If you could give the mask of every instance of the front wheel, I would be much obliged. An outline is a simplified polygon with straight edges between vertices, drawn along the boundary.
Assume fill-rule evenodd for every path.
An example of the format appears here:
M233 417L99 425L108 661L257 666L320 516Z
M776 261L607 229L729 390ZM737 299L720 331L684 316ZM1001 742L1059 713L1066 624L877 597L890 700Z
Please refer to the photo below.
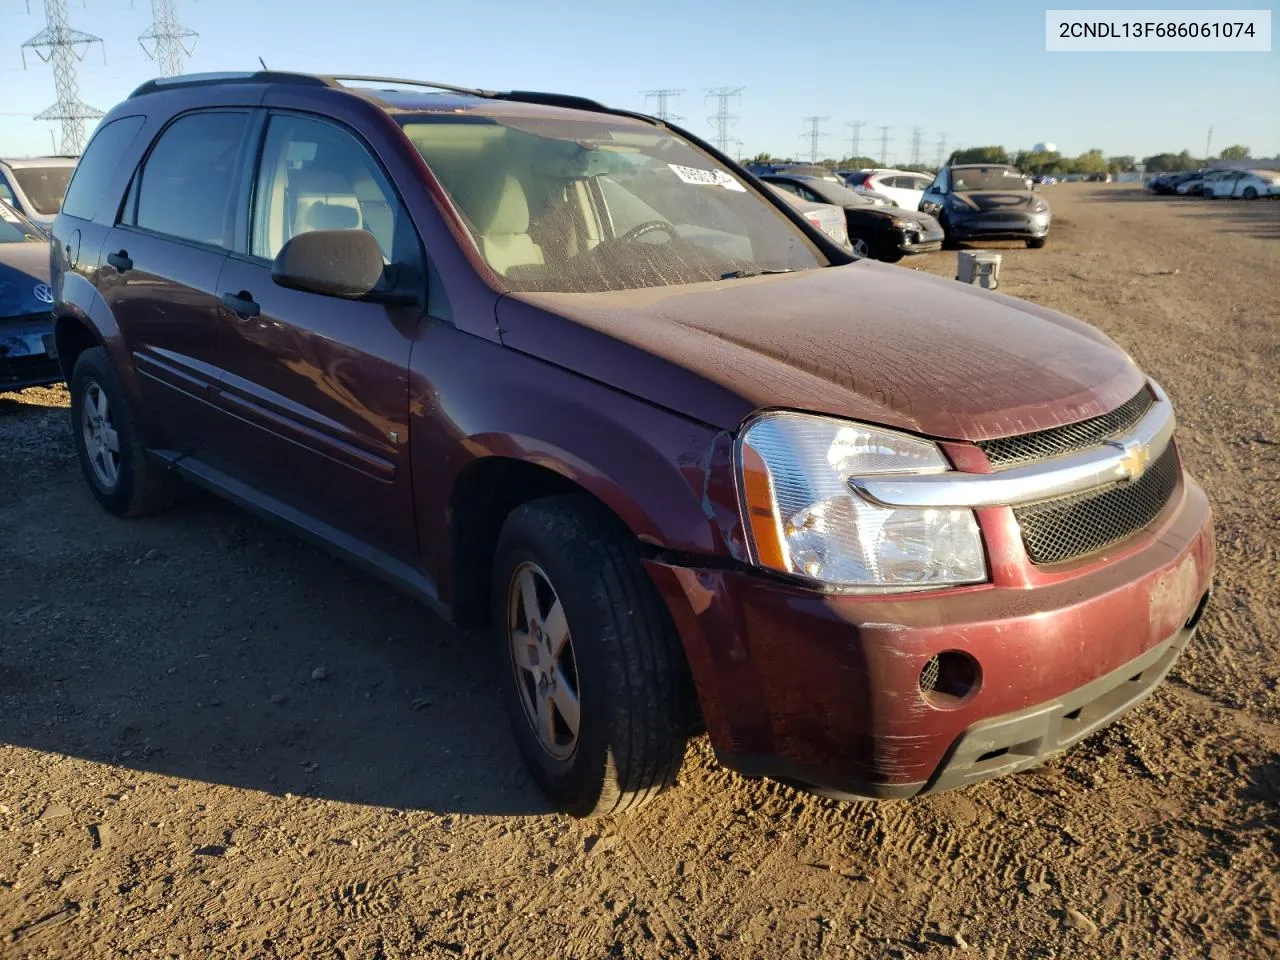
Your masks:
M501 641L504 696L517 744L536 782L560 809L580 817L607 816L643 805L675 781L689 733L692 696L682 649L667 609L643 569L631 533L594 501L578 495L536 500L516 508L507 519L499 539L493 572L492 614Z
M1029 238L1026 239L1026 247L1034 249L1039 249L1045 247L1047 243L1047 236L1043 237Z
M861 257L868 258L872 257L872 249L870 244L864 237L858 236L850 236L850 244L854 253Z
M1248 186L1243 189L1242 196L1244 199L1251 200L1256 199L1258 195L1257 191L1253 186Z

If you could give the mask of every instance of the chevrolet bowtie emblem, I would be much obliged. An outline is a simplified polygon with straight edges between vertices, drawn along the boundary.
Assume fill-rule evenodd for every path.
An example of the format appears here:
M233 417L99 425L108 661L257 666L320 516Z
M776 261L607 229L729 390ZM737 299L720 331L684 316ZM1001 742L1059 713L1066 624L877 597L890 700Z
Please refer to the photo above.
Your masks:
M1106 440L1105 445L1121 450L1124 455L1119 462L1119 468L1124 478L1130 480L1135 480L1142 476L1148 466L1151 456L1149 447L1145 443L1134 441L1127 443L1114 440Z

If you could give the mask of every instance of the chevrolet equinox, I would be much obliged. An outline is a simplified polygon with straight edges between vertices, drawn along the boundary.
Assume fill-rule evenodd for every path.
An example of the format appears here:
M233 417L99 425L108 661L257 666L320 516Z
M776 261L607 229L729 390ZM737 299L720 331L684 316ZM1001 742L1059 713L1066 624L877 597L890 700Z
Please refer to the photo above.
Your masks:
M180 483L195 483L307 536L424 599L457 623L490 625L515 738L537 782L560 808L581 816L610 814L644 803L675 780L689 736L703 728L725 766L831 795L905 799L1029 767L1105 725L1152 691L1187 645L1208 599L1214 560L1210 505L1182 467L1169 397L1113 342L1081 321L1027 302L851 256L721 152L673 125L569 95L473 90L411 81L262 72L178 77L145 83L102 121L71 182L51 243L56 349L71 388L74 441L90 491L109 513L130 517L162 509Z

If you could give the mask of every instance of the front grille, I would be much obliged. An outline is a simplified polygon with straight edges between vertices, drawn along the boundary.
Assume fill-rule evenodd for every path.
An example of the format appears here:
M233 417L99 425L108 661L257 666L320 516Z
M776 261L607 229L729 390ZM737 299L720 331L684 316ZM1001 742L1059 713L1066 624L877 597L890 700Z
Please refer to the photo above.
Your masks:
M1180 470L1173 442L1140 478L1088 492L1015 508L1013 512L1019 524L1028 556L1034 564L1055 563L1083 556L1118 542L1138 532L1151 523L1166 505L1177 486Z
M1045 459L1075 452L1099 445L1103 440L1128 430L1142 418L1154 401L1151 391L1145 385L1140 392L1120 407L1106 414L1066 426L1015 436L979 442L978 446L985 452L993 467L999 468L1025 462Z

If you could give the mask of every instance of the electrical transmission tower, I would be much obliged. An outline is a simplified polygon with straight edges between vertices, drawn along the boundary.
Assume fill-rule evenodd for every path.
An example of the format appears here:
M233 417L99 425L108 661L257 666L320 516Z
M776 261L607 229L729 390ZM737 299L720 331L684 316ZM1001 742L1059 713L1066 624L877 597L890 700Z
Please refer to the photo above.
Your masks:
M668 105L677 98L684 91L680 89L656 89L643 92L647 109L650 99L656 100L657 108L652 115L664 121L681 122L684 118L671 113Z
M41 61L52 64L57 101L33 118L39 121L59 121L61 125L60 153L78 156L84 148L85 121L99 118L104 114L79 99L77 66L94 43L102 44L100 38L68 26L67 0L44 0L47 27L21 46L24 70L26 66L25 53L29 48Z
M865 121L856 121L845 124L851 131L851 150L850 157L855 160L859 155L860 133L861 127L865 125Z
M716 132L712 142L723 153L728 153L730 144L737 141L730 134L730 130L739 117L729 112L730 101L741 96L743 88L720 87L707 90L706 97L717 101L716 111L707 121L715 126Z
M912 127L911 166L919 166L922 134L922 127Z
M153 23L138 39L140 45L149 58L156 62L162 77L176 76L183 73L184 60L193 54L198 38L198 33L184 27L176 17L176 0L152 0Z
M810 162L816 164L818 160L819 141L826 135L821 129L821 124L830 118L819 116L811 116L802 118L809 128L802 136L809 140L810 146Z
M947 134L942 132L937 143L937 151L935 167L940 169L942 166L946 148L947 140Z
M880 161L884 166L888 166L888 155L887 151L888 147L890 126L880 126L878 129L880 130L881 152Z

